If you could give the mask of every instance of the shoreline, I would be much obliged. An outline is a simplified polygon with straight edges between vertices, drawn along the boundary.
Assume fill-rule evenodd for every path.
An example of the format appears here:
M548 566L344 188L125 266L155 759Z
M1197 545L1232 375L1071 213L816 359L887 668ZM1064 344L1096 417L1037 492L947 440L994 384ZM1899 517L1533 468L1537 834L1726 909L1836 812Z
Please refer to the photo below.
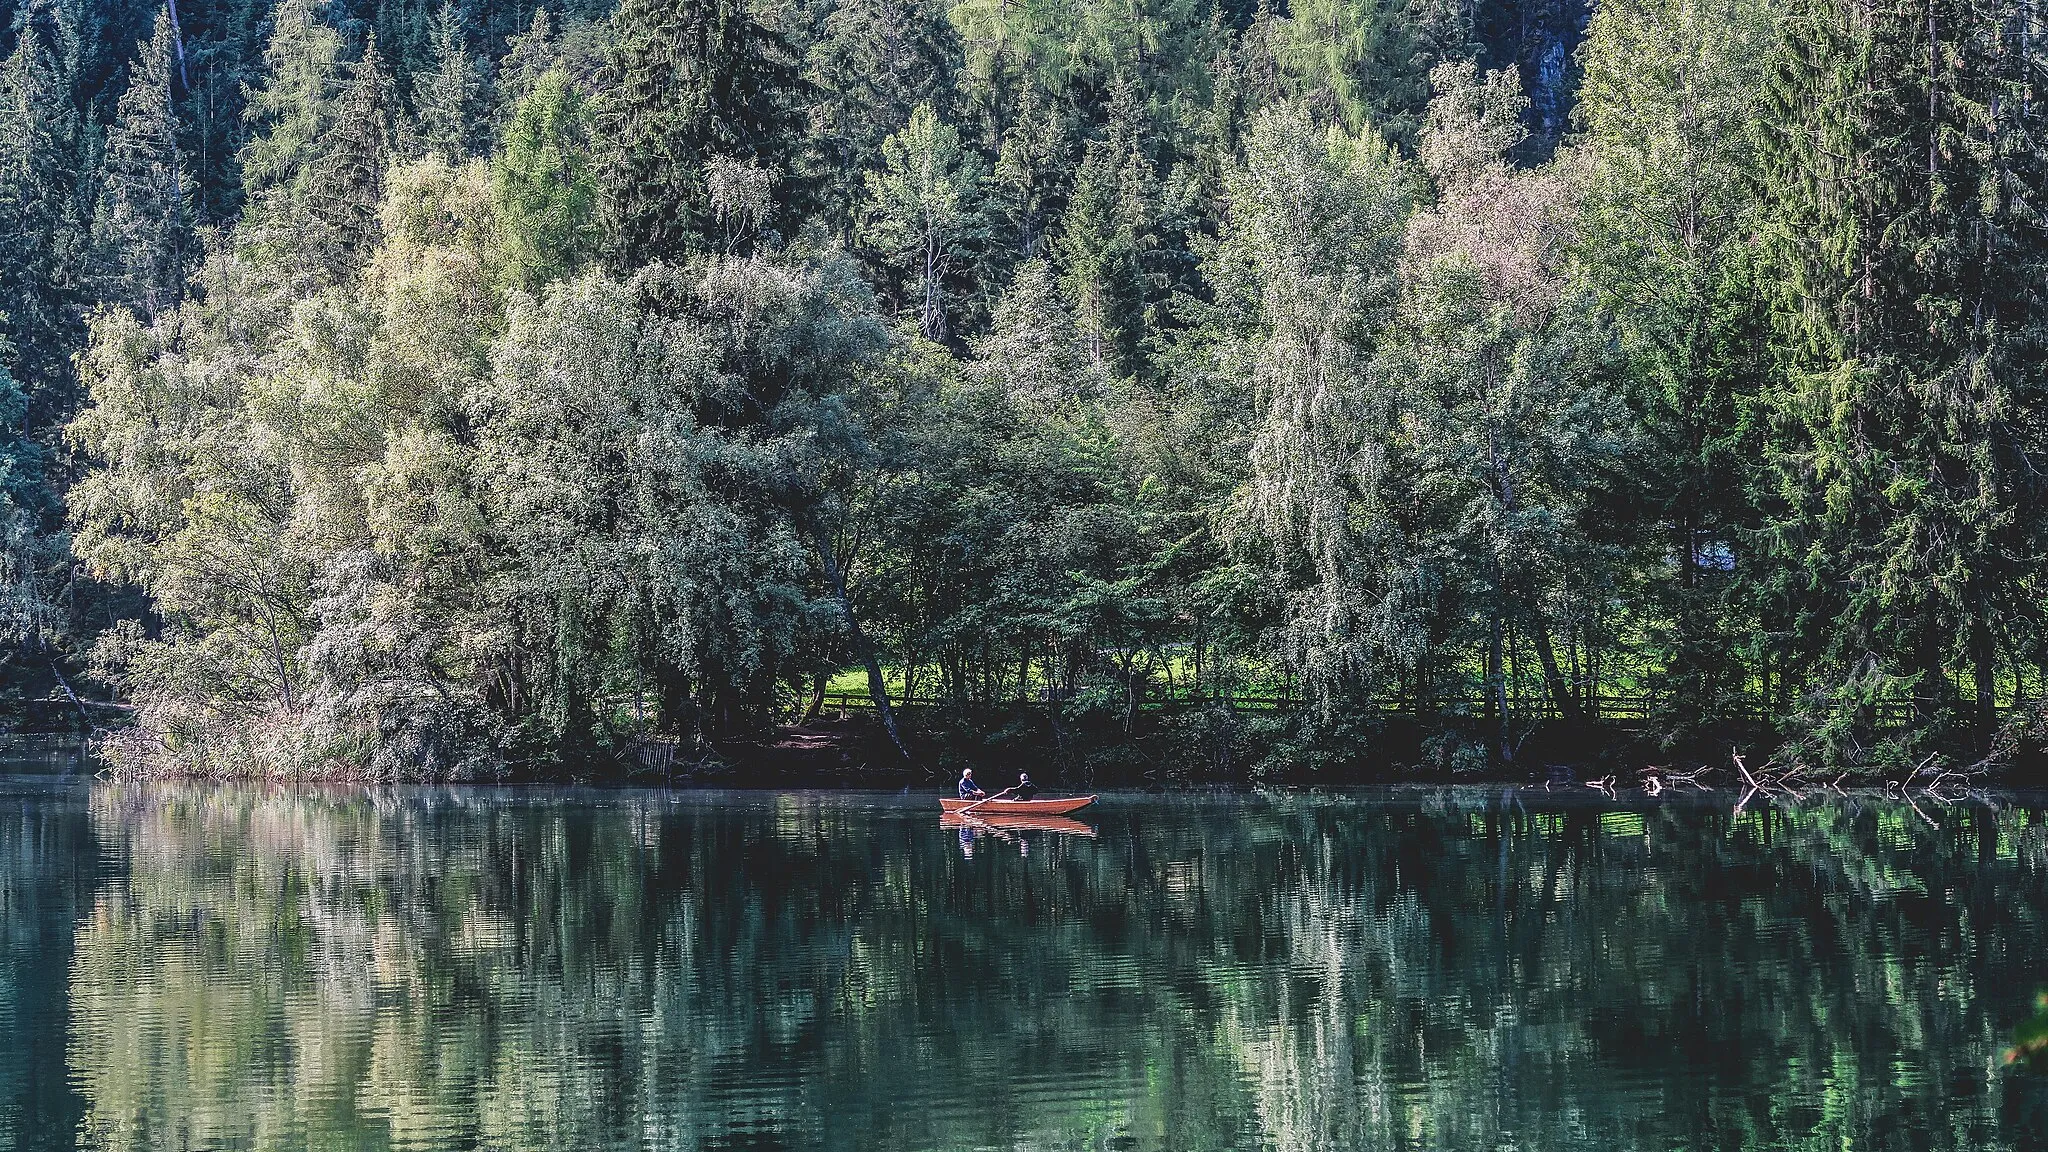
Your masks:
M1178 792L1476 786L1658 795L1702 786L1726 791L1883 790L1938 783L1944 791L2019 790L2042 786L2039 757L2025 752L1995 764L1928 758L1917 768L1875 767L1856 772L1783 773L1763 751L1779 742L1760 733L1723 733L1679 747L1660 747L1648 734L1605 726L1534 725L1521 740L1518 760L1503 764L1480 755L1441 755L1444 742L1470 754L1476 744L1470 731L1428 732L1413 723L1337 732L1238 725L1224 731L1147 726L1125 731L1113 726L992 724L937 717L905 729L909 762L871 718L858 716L781 728L752 738L709 742L644 739L570 760L534 758L453 775L372 776L339 761L330 769L189 771L189 764L157 763L116 751L120 731L0 733L1 746L78 772L87 756L97 761L95 774L119 782L184 781L365 785L396 784L611 786L696 789L861 791L948 790L963 766L999 783L1027 770L1044 789L1072 793L1103 790Z

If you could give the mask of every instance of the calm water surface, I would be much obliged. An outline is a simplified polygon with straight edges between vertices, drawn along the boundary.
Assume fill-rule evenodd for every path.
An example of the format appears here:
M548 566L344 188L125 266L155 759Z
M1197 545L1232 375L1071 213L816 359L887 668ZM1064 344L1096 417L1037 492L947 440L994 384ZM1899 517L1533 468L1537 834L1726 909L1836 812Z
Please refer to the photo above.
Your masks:
M1431 1149L2048 1149L2048 1090L2000 1068L2000 1050L2048 974L2048 830L2039 807L1913 809L1874 799L1735 810L1732 797L1650 807L1484 789L1349 797L1112 798L1088 814L1090 835L1046 831L962 838L924 797L439 790L299 792L117 787L13 775L0 792L0 1149Z

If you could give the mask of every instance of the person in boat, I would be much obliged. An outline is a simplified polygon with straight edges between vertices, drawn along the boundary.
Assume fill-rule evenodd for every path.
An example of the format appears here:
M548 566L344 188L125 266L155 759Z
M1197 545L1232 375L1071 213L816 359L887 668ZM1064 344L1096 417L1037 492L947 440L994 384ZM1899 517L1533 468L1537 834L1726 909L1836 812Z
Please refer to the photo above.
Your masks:
M977 800L984 799L986 794L976 785L971 768L964 768L958 784L957 794L960 799L971 800Z
M1010 792L1017 799L1027 801L1032 800L1037 792L1036 787L1029 778L1028 773L1020 771L1018 783Z

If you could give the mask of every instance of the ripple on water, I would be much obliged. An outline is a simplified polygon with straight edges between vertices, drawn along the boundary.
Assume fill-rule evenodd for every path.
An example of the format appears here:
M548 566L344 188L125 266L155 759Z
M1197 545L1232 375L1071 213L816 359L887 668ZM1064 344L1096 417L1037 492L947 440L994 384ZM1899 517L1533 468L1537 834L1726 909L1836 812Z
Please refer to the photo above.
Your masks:
M89 792L44 816L91 863L46 932L28 929L23 883L0 873L5 1020L54 1020L85 1144L98 1149L823 1149L870 1152L946 1149L1332 1150L1520 1147L1609 1151L1753 1145L2001 1149L2023 1143L2027 1104L1986 1072L2043 971L2048 879L2020 862L2042 856L2044 830L2025 810L1932 812L1939 826L1877 804L1729 814L1703 804L1662 813L1542 811L1504 825L1482 818L1489 802L1180 800L1105 804L1094 838L982 838L970 859L923 799L510 794L471 804L430 793ZM23 1113L32 1088L0 1058L0 1120ZM48 859L15 841L0 863L39 876ZM25 1010L34 988L56 1008Z

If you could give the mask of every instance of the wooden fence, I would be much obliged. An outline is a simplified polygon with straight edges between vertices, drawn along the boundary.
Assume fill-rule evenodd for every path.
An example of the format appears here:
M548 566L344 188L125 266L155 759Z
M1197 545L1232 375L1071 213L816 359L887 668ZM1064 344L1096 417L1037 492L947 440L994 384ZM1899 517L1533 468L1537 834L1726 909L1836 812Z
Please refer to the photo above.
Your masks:
M1214 695L1165 695L1153 693L1140 700L1139 711L1151 713L1195 711L1216 706L1249 713L1281 713L1312 707L1312 702L1296 697L1248 694ZM1603 723L1625 724L1650 722L1667 708L1666 701L1649 695L1603 695L1579 703L1583 715ZM939 708L992 710L1049 709L1072 702L1063 698L964 702L946 698L892 699L892 706L906 711ZM1564 713L1549 697L1523 697L1510 700L1510 713L1518 720L1562 720ZM873 700L863 691L836 691L825 693L823 707L828 712L873 710ZM1904 726L1914 722L1916 714L1912 702L1896 701L1879 704L1872 719L1878 726ZM1488 703L1480 697L1439 700L1431 716L1485 716ZM1760 702L1752 702L1732 719L1759 723L1769 718L1769 710ZM1415 716L1413 704L1388 702L1379 708L1388 717Z

